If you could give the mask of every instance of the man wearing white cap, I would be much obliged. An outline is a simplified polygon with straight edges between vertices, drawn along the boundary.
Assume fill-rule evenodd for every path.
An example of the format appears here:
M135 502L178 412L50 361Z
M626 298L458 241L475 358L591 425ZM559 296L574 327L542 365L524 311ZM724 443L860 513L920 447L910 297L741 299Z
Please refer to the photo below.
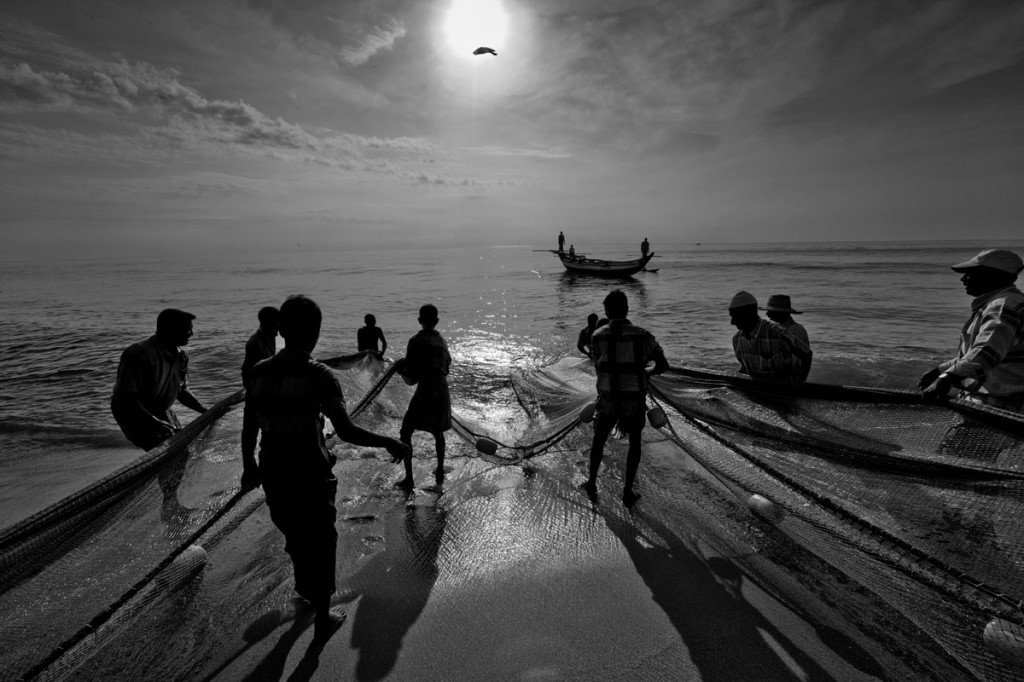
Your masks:
M794 382L800 380L801 370L801 363L795 352L793 340L777 326L761 318L758 313L756 297L745 291L740 291L729 302L730 323L738 329L732 340L736 357L741 366L740 373L746 374L755 379Z
M926 399L944 399L952 386L961 389L957 397L1012 411L1024 412L1024 295L1014 284L1024 265L1019 255L1005 249L991 249L979 253L968 261L952 266L953 271L963 273L961 278L967 294L973 297L971 317L963 329L957 356L924 374L918 383Z

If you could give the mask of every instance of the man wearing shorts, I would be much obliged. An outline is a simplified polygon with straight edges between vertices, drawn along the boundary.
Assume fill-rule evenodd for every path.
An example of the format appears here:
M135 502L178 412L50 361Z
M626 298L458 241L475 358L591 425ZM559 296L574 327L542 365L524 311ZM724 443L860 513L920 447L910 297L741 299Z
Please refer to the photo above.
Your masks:
M589 478L583 486L589 495L596 493L596 481L607 438L616 425L628 435L629 441L624 488L622 499L625 506L632 506L640 497L633 488L641 456L642 433L646 417L646 397L649 377L664 372L669 366L662 349L653 335L645 329L635 326L627 319L629 301L622 290L612 290L604 300L605 315L610 322L595 331L591 338L591 346L597 374L598 399L595 420L595 429L590 456ZM649 372L645 367L653 362L654 366Z

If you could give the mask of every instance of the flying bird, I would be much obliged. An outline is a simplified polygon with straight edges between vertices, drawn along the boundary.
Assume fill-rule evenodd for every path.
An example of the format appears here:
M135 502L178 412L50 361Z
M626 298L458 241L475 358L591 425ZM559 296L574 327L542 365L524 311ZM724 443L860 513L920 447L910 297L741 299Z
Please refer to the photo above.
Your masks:
M497 53L494 49L487 47L477 47L473 52L474 55L491 54L497 57Z

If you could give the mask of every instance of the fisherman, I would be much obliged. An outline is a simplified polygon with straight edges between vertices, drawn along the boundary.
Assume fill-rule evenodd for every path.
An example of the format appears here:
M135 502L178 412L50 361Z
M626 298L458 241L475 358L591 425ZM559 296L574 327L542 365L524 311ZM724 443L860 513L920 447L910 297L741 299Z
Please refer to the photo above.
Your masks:
M568 255L571 260L574 260L576 256L575 255L574 245L571 244L569 250Z
M134 444L149 451L181 429L181 425L172 407L176 400L200 414L207 410L187 387L188 354L183 348L192 336L194 315L177 309L164 309L157 317L156 333L147 339L129 346L121 355L111 402L112 414L125 436Z
M589 477L582 487L592 496L596 494L596 482L607 438L616 424L629 438L622 502L629 508L641 497L633 488L641 456L642 433L646 418L646 400L649 377L663 372L670 367L655 337L645 329L633 325L628 319L628 299L622 290L613 290L603 299L608 324L597 329L591 337L591 346L596 367L598 397L593 439L590 454ZM645 369L652 361L655 365L649 372Z
M565 239L564 234L561 230L558 236L558 253L560 254L564 253L564 247Z
M641 243L641 250L642 256L646 257L648 254L650 249L650 245L646 236Z
M962 274L961 280L968 295L974 297L971 316L963 329L956 357L925 373L918 382L924 398L932 400L946 399L951 387L959 388L958 398L1016 412L1024 412L1024 295L1014 284L1024 265L1019 254L1003 249L990 249L979 253L968 261L955 265L951 269Z
M338 481L331 470L336 458L326 447L323 432L325 416L330 419L337 436L352 444L386 449L396 462L409 455L409 448L398 440L356 426L348 415L340 383L329 368L311 357L321 332L322 314L318 304L304 296L290 296L280 308L280 332L286 344L282 351L252 368L251 389L246 396L241 439L243 470L241 485L245 491L262 484L272 521L286 538L285 550L292 558L296 591L303 605L314 610L314 642L321 646L347 618L343 610L330 608L330 599L336 590L335 573L337 536L335 498ZM255 454L258 435L261 441L258 465Z
M383 330L376 326L376 317L372 314L366 314L364 317L365 326L357 330L357 343L359 351L368 350L380 357L386 352L387 342L384 336ZM378 351L378 339L382 345Z
M276 338L278 331L278 309L272 306L266 306L261 308L258 314L259 327L250 337L245 346L245 356L241 369L242 380L245 387L249 387L249 376L254 365L262 360L273 356L276 351Z
M426 431L434 436L437 458L437 466L434 472L436 484L444 482L445 431L451 428L451 403L447 378L451 364L451 357L445 340L435 328L439 320L438 309L432 304L426 304L420 308L418 320L422 329L409 340L405 357L396 363L399 374L411 385L416 385L416 390L408 406L400 431L400 439L410 447L405 462L405 477L396 483L397 487L411 490L414 484L412 467L411 442L413 431Z
M793 343L795 353L800 362L800 372L797 380L801 382L806 380L812 364L813 353L809 341L809 337L804 327L793 319L791 315L803 313L792 308L790 296L779 294L769 296L766 311L766 316L789 336Z
M732 339L735 355L741 366L740 373L746 374L755 379L791 382L797 381L800 375L801 367L800 362L796 355L793 341L777 326L759 317L756 297L745 291L739 291L731 300L729 304L730 321L738 330Z
M590 313L587 319L587 326L580 330L578 337L577 346L578 350L589 358L593 357L591 346L591 337L597 327L599 316L595 313Z

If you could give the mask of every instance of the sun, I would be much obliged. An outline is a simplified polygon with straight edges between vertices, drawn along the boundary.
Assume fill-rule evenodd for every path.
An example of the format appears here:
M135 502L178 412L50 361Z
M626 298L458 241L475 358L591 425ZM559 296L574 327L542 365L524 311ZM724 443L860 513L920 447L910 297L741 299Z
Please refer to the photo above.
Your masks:
M487 46L499 51L504 47L508 25L508 15L500 0L454 0L444 20L444 33L448 44L456 53L473 58L472 52L476 47Z

